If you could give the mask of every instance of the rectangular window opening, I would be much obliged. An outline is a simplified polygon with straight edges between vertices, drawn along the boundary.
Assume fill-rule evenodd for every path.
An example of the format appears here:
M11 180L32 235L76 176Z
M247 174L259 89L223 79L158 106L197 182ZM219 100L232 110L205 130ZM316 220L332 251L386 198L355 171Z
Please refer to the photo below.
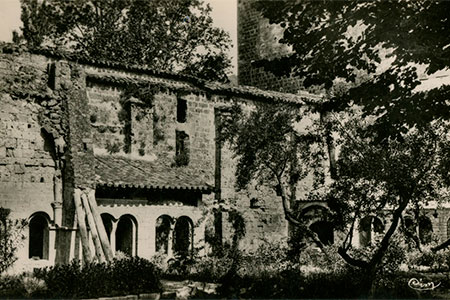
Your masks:
M185 123L186 122L187 110L187 101L183 99L177 98L177 122L181 123Z
M177 167L178 166L184 166L188 164L189 162L189 137L185 132L181 131L176 131L176 149L175 154L176 154L175 158Z

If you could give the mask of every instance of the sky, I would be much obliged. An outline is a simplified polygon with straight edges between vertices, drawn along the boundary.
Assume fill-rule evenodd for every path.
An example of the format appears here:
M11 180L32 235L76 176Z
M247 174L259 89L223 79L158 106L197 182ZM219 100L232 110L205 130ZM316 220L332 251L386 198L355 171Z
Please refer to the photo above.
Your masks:
M212 8L212 12L211 14L215 26L222 28L230 34L233 46L228 55L232 58L232 63L233 67L232 74L237 74L237 0L204 0L205 2L210 4ZM12 38L12 30L17 30L21 27L20 12L20 0L0 0L0 40L10 42Z

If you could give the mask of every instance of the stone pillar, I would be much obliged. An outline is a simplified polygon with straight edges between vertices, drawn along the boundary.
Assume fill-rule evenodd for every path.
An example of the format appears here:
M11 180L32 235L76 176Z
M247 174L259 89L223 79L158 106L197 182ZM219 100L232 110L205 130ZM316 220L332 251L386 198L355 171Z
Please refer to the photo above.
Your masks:
M175 222L172 222L170 225L170 229L168 239L168 253L167 251L168 258L170 258L174 256L173 249L174 232L175 226Z
M62 223L62 209L63 205L62 202L54 202L50 205L52 205L53 211L53 218L54 224L58 227L60 227Z
M57 246L55 242L56 240L56 232L55 228L49 228L49 241L48 248L49 246L48 253L48 259L52 264L55 262L56 252L56 248Z
M110 235L110 241L111 249L114 255L115 255L116 251L116 233L118 221L112 222L112 227Z
M137 223L136 225L133 221L132 232L132 252L131 250L132 256L136 256L137 254Z
M148 217L143 222L139 222L140 226L139 225L138 240L138 251L137 255L144 258L150 259L154 255L156 251L155 247L156 231L156 227L154 215L152 215L152 218Z
M53 211L53 221L56 226L59 227L62 225L62 217L63 195L63 190L62 183L61 170L56 170L54 178L54 202L52 203Z

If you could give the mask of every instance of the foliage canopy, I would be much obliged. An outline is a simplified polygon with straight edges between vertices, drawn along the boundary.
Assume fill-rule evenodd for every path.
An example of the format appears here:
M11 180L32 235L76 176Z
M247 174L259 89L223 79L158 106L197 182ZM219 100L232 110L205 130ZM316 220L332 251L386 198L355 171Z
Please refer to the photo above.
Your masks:
M386 137L400 138L411 126L425 126L434 119L450 119L449 100L450 89L448 85L426 92L416 92L420 83L419 76L425 76L450 68L450 18L450 1L377 1L346 1L255 1L254 5L270 22L278 24L284 28L283 38L279 41L292 47L292 53L270 61L260 61L257 65L262 66L278 75L296 75L303 79L305 87L322 86L329 94L326 109L339 110L351 104L363 105L364 114L377 116L373 127L379 136L378 141ZM337 94L331 93L332 88L340 80L347 82L349 87L345 93Z
M231 64L226 52L230 46L230 36L221 29L214 27L210 16L211 8L200 0L176 0L172 1L158 0L93 0L89 1L81 0L66 1L62 0L21 0L23 26L22 30L23 38L30 47L53 46L65 48L94 60L105 60L137 65L144 65L159 70L180 72L212 80L227 81L226 71ZM16 33L16 40L20 39Z
M278 24L285 28L281 42L292 47L292 51L285 56L256 62L254 66L261 66L277 75L292 75L301 78L305 88L321 88L325 95L322 102L311 104L312 109L309 116L311 123L308 129L318 148L327 149L333 180L325 183L321 189L315 187L305 198L309 200L326 200L335 219L333 223L346 233L338 252L350 264L368 270L372 275L380 264L407 209L418 210L431 200L445 199L449 182L448 169L450 104L449 99L450 85L444 85L433 90L421 91L419 76L430 75L438 71L446 71L450 66L450 13L450 1L406 1L256 1L252 4L272 23ZM293 126L281 125L279 116L286 110L281 104L270 108L257 109L255 115L239 114L242 129L233 131L237 136L233 143L238 159L238 183L248 183L255 179L266 180L276 178L281 169L285 177L277 181L287 220L292 224L301 226L302 222L288 206L299 199L295 195L298 183L289 172L304 167L318 173L320 164L309 164L320 159L299 159L298 152L305 158L304 150L326 159L325 151L314 151L313 144L304 140L294 144L292 137L305 135ZM363 217L370 214L379 215L388 222L382 237L368 257L361 259L352 251L353 230ZM301 119L292 112L280 119L286 122ZM282 128L288 128L291 134L285 134ZM276 175L272 178L263 175L267 173ZM296 179L306 178L305 173Z

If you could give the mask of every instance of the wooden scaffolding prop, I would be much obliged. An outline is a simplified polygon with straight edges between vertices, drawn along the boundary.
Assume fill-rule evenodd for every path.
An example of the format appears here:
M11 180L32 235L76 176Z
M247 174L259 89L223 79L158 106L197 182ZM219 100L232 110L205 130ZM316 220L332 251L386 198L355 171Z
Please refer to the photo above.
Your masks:
M74 201L77 217L77 221L81 242L83 256L84 262L89 262L95 260L102 262L112 261L114 257L107 235L104 225L98 211L95 196L95 190L83 191L79 189L74 189ZM94 244L94 256L91 252L91 244Z

